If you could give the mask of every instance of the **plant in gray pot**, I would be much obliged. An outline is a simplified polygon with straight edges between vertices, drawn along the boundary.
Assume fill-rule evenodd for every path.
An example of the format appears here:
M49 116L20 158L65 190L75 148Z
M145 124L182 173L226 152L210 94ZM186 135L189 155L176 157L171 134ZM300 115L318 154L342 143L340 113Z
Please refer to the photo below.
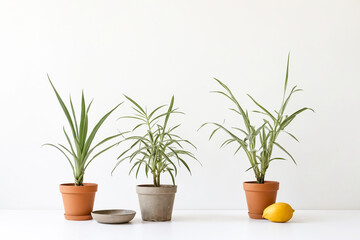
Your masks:
M152 175L153 184L143 185L138 185L136 188L138 194L142 218L145 221L171 221L172 213L175 195L177 188L175 184L175 179L178 170L177 165L183 165L191 173L191 171L184 157L188 157L197 160L193 153L184 149L184 144L196 148L191 142L182 138L173 132L180 126L180 124L170 128L168 124L170 117L175 114L183 114L173 107L174 103L174 96L171 101L166 111L162 111L167 105L160 106L149 112L128 96L124 96L133 104L134 115L122 117L139 121L132 130L133 135L126 138L119 142L130 142L130 146L118 156L118 161L113 170L114 171L120 163L128 159L132 165L129 174L135 170L137 178L140 168L143 166L146 176ZM160 181L162 173L168 173L172 180L173 185L163 185ZM141 134L135 134L135 131L141 131Z

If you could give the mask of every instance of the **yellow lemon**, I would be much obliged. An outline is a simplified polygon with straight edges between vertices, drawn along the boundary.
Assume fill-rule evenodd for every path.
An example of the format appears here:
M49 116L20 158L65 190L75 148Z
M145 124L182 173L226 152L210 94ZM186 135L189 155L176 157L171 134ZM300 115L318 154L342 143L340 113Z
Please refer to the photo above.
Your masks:
M263 217L273 222L285 222L289 221L292 218L294 210L289 204L280 202L279 203L275 203L267 207L263 212Z

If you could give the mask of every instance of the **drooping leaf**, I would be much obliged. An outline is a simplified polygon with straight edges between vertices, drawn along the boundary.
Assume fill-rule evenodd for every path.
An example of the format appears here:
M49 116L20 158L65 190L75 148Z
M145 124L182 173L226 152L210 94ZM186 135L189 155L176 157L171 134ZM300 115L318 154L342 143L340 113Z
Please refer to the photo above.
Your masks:
M289 152L279 144L275 142L273 143L277 146L289 156L295 164L297 164L295 160Z
M65 156L69 163L72 169L74 177L75 175L75 171L74 166L71 161L70 159L64 151L57 146L53 144L47 143L48 144L43 144L43 146L51 146L57 149Z

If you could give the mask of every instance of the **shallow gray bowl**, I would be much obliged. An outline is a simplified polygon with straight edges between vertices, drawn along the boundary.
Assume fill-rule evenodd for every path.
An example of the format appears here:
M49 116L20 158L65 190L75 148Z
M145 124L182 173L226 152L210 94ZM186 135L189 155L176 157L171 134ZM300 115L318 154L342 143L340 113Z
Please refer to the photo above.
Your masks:
M101 223L114 224L127 223L131 221L134 217L136 213L136 212L132 210L118 209L111 209L109 210L101 210L93 211L91 214L94 219L98 222Z

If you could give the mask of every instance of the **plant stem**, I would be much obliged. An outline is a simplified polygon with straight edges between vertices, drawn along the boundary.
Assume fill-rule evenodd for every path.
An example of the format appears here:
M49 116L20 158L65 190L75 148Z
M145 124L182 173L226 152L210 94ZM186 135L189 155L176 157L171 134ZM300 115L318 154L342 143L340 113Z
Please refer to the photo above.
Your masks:
M155 187L160 187L160 174L153 173L153 182Z
M153 182L154 186L157 186L156 176L154 172L153 174Z
M78 170L79 174L76 176L75 177L75 185L78 186L83 186L84 170L80 171L81 170Z
M261 174L257 179L257 183L259 184L263 184L264 182L265 175Z

